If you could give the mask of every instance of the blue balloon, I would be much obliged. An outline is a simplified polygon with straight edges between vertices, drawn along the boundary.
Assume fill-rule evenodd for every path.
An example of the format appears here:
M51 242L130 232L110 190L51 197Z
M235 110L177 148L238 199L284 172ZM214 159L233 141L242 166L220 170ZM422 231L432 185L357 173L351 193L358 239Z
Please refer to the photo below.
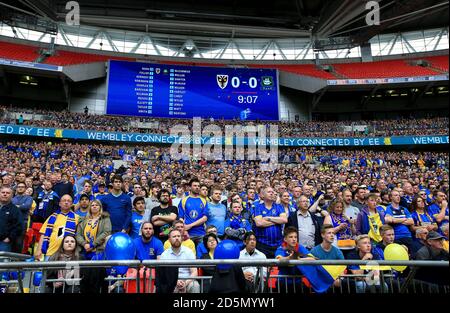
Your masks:
M135 244L131 238L127 234L121 233L116 233L111 236L106 245L105 250L105 255L108 260L131 260L135 258L136 250ZM128 266L117 266L112 268L116 275L124 275L128 270Z
M37 287L40 286L41 281L42 277L42 272L35 272L33 278L33 285Z
M1 280L3 280L8 281L9 279L9 272L5 272L1 273L0 281Z
M222 240L217 246L214 252L214 259L238 259L240 254L240 251L238 246L234 241L230 240ZM220 270L226 270L231 268L233 264L220 264L216 267Z
M10 273L10 277L14 280L18 280L18 272L16 271L14 271ZM20 270L21 278L24 279L25 274L22 270L21 272Z

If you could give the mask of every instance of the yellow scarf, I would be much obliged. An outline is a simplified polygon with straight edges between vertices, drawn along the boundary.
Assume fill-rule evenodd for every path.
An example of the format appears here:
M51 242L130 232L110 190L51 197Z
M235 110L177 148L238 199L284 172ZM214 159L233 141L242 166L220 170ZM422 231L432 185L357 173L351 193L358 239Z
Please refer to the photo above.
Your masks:
M98 227L98 223L99 225L100 218L99 218L95 220L91 219L89 219L86 226L84 230L84 237L86 241L90 244L93 249L94 245L94 242L96 238Z
M368 215L370 230L368 234L370 238L374 241L378 243L379 242L383 239L382 238L379 231L381 226L383 225L381 221L379 213L375 213L375 214Z

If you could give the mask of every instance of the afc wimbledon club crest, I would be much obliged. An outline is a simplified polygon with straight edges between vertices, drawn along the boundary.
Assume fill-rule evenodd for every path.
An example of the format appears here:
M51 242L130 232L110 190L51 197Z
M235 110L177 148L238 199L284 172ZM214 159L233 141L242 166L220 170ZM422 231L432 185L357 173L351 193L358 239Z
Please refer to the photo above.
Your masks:
M197 211L194 210L190 212L189 215L192 219L196 219L198 216L199 215Z
M228 75L218 75L216 76L217 82L218 84L221 89L225 89L228 83Z

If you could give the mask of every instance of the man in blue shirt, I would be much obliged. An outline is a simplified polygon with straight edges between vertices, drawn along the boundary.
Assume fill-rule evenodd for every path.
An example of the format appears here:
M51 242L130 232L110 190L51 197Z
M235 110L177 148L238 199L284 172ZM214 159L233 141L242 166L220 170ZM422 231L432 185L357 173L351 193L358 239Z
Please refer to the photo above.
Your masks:
M90 199L88 195L86 194L81 194L79 198L79 202L78 203L75 207L75 214L79 216L80 218L84 218L87 216L89 208L90 203Z
M408 182L404 182L402 186L404 194L403 198L402 196L401 199L400 206L407 208L409 210L413 209L412 208L412 203L414 196L414 192L412 184Z
M12 203L17 206L20 210L24 219L24 224L25 228L26 228L31 208L33 204L33 200L31 196L25 194L26 188L26 187L25 183L21 182L19 182L16 187L16 194L12 199Z
M105 183L102 182L98 184L98 192L94 195L96 199L101 201L102 198L108 194L108 192Z
M142 260L151 260L160 259L160 255L164 252L164 248L162 242L158 238L154 237L154 230L153 226L151 222L146 221L142 223L141 231L142 235L133 240L136 247L136 259Z
M103 206L103 210L109 213L112 225L112 233L121 232L119 231L126 233L129 227L130 227L132 211L132 206L130 197L122 192L122 187L123 181L121 175L115 175L112 180L112 188L111 193L103 197L101 200Z
M207 221L207 227L211 225L215 226L217 230L217 235L222 238L224 234L224 224L226 217L227 210L225 205L220 202L222 193L222 189L218 186L213 186L211 190L211 199L212 201L208 203L206 211Z
M405 245L408 249L411 249L412 243L412 235L409 227L414 224L413 219L409 211L405 208L400 206L401 197L398 191L394 190L390 193L391 200L391 204L386 207L386 211L385 222L390 225L394 228L395 238L395 243L401 244Z
M231 207L232 211L232 215L226 220L224 226L225 230L226 238L234 241L238 246L240 251L244 248L244 244L243 240L246 233L252 230L250 222L241 216L242 210L242 204L238 201L233 202Z
M58 209L60 198L52 189L53 186L50 180L45 180L43 184L44 187L42 191L38 193L36 200L36 207L31 217L31 223L44 223L46 219L54 213Z
M445 224L448 224L449 220L448 201L445 193L441 191L437 191L435 197L435 202L429 206L428 211L428 212L436 221L438 223L439 229Z
M257 204L254 210L255 232L257 239L257 249L265 254L268 259L274 258L276 249L281 245L283 237L282 232L282 225L287 223L287 216L284 209L279 205L275 203L276 195L272 187L266 187L262 189L262 194L264 201Z
M131 225L130 236L133 240L134 239L138 238L140 234L139 233L141 229L141 227L144 221L143 222L143 218L145 211L145 200L144 198L139 196L140 197L135 197L133 201L133 210L131 220Z
M321 236L323 240L322 243L316 246L311 250L311 254L317 258L323 260L343 260L344 258L343 254L340 249L334 246L333 245L335 239L335 235L333 231L333 225L324 225L321 230Z
M189 184L190 186L190 195L182 199L178 207L179 211L179 218L183 220L185 224L185 228L188 232L191 239L197 246L205 234L205 230L204 226L207 220L206 211L207 213L207 202L199 196L200 188L200 181L196 178L192 178Z
M307 260L315 260L315 258L308 256L309 252L307 249L298 243L298 233L296 227L289 226L284 229L284 240L282 244L278 247L275 253L275 258L282 260L296 260L300 259ZM280 293L288 292L292 292L296 290L300 290L300 287L295 286L301 283L301 279L298 277L296 278L280 278ZM302 274L296 266L279 266L279 275L286 275L295 276Z

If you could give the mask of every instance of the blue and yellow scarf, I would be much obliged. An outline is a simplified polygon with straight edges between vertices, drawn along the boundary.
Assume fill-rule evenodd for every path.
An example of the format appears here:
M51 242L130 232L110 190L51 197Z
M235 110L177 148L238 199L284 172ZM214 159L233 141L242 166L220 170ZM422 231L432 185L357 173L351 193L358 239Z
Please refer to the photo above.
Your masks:
M44 240L42 246L42 253L46 255L49 245L50 238L53 230L53 228L55 223L58 215L61 214L65 216L67 216L67 218L65 226L65 231L63 236L72 235L74 236L76 232L76 226L75 213L71 211L66 214L62 213L61 210L58 210L50 216L48 220L47 226L44 235Z

